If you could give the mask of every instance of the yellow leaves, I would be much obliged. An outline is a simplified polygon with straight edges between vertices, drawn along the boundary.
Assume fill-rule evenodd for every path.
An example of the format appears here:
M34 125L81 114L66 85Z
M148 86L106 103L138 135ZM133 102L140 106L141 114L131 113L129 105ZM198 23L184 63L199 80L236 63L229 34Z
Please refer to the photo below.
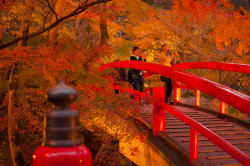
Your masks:
M220 50L225 50L225 48L223 44L224 43L216 43L217 49Z
M241 42L240 41L239 46L236 50L236 53L240 55L247 54L249 51L249 47L250 41L247 42L249 43L245 43Z
M199 34L198 30L195 30L194 33L195 35L199 35Z

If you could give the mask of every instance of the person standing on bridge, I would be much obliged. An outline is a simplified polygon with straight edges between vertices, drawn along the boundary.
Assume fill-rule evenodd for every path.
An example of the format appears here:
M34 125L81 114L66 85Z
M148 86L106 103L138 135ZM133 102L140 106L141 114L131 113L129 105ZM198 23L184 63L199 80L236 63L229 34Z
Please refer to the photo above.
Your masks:
M174 64L176 63L176 59L179 55L176 50L173 54L170 53L169 48L167 44L163 44L161 47L161 52L159 56L159 62L162 66L163 65L170 67L171 67L173 63ZM162 76L161 77L161 81L164 82L165 82L165 102L167 103L170 101L168 101L170 96L172 92L172 80L169 78Z
M128 78L129 82L132 84L133 88L133 89L143 92L144 86L144 80L143 76L144 72L141 70L133 69L129 69ZM130 56L130 60L142 61L146 61L146 54L145 52L140 55L140 51L139 47L135 47L132 49L132 53L134 53Z

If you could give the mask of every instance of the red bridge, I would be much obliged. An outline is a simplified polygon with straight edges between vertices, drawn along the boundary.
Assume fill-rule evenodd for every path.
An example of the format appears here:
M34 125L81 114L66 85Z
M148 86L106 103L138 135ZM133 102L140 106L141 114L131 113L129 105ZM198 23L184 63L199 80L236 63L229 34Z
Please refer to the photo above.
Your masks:
M130 68L148 71L143 77L148 77L154 74L165 76L174 80L173 89L173 93L174 107L164 103L165 92L164 87L154 87L143 90L146 92L152 91L154 100L152 104L154 109L145 108L145 112L142 112L141 115L149 114L151 118L149 121L141 120L148 128L152 129L153 135L151 141L154 147L157 147L157 139L164 140L162 144L156 148L163 157L160 159L154 159L152 152L147 152L145 156L150 155L148 162L154 162L163 165L171 164L178 165L187 165L191 164L198 165L250 165L250 123L246 121L225 114L225 103L250 116L250 97L228 87L215 82L182 70L180 69L206 69L225 70L234 72L238 72L250 74L250 65L226 63L206 62L183 63L174 65L172 68L152 63L136 61L118 61L101 66L100 70L107 68ZM200 107L200 92L205 93L221 101L220 104L220 111L213 111ZM181 89L194 89L196 93L195 98L195 106L189 106L181 103ZM134 95L134 99L137 100L141 97L148 95L148 93L143 93L131 89L127 89L114 85L115 89L128 92ZM175 160L167 151L173 149L190 161L180 161L182 156L178 156ZM138 165L142 165L143 162L133 157L129 158ZM146 164L150 166L155 164ZM166 147L164 151L165 144Z

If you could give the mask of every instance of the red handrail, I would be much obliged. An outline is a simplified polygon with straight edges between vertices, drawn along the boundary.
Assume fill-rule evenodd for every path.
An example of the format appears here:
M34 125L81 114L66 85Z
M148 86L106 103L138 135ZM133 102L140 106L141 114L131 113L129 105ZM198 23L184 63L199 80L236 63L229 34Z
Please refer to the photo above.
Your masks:
M208 69L223 70L228 71L239 72L243 73L250 74L250 65L246 64L227 63L217 62L190 62L188 63L181 63L173 65L174 68L183 69Z
M241 163L245 165L249 165L250 163L250 157L246 154L234 146L212 131L193 119L175 108L161 101L160 103L159 101L159 105L163 108L168 112L184 122L185 123L196 130L200 133L218 146L230 155Z
M158 101L158 106L159 106L169 113L181 120L192 128L193 128L201 134L207 138L212 142L218 146L242 164L247 165L250 163L250 157L246 154L218 135L211 130L201 124L185 114L173 107L167 104L163 101ZM114 85L114 88L119 90L123 90L129 93L133 94L137 94L141 96L145 96L148 95L138 91L136 92L135 90L128 88L124 89L121 87L117 85ZM147 88L149 89L145 89L145 91L149 91L153 89L154 88Z
M225 87L218 84L214 82L200 77L195 75L178 70L164 66L144 62L126 61L124 62L126 63L120 62L114 62L101 67L100 70L102 70L107 67L126 68L132 68L137 69L146 70L150 72L155 73L169 77L178 81L186 83L179 77L184 75L184 79L190 79L190 77L194 77L193 80L199 83L208 83L204 86L208 86L208 90L214 88L215 90L219 90L220 93L225 91L230 93L232 94L234 99L241 100L245 100L249 107L249 96L239 93L241 94L234 95L235 90L232 91L231 88ZM191 128L192 129L193 128L213 142L237 160L243 164L246 165L250 163L250 157L245 154L245 153L241 151L207 128L194 120L183 113L172 107L160 101L160 106L164 109L184 122L188 124ZM204 89L201 87L196 84L195 84L194 88L199 89L199 88ZM191 156L191 160L192 162L192 158ZM191 85L192 87L192 84L188 84Z
M250 109L249 111L250 103L250 96L246 95L228 87L215 82L187 72L183 71L179 69L169 67L153 63L138 61L117 61L115 62L109 63L100 67L100 70L104 70L103 69L108 67L121 68L130 68L142 70L147 71L151 73L156 73L163 76L170 78L183 83L190 86L191 88L200 90L201 91L228 104L241 111L249 115L250 115Z
M187 63L181 63L173 65L174 68L183 69L206 69L223 70L228 71L239 72L243 73L250 74L250 65L246 64L227 63L217 62L189 62ZM144 74L144 78L146 78L155 74L156 73L152 73L148 72Z

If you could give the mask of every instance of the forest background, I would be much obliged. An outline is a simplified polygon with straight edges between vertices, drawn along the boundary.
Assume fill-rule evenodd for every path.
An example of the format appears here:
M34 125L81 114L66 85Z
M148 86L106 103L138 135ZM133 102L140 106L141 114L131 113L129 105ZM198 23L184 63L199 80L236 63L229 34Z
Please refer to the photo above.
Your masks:
M142 51L147 51L147 62L156 62L162 44L169 44L171 51L176 50L180 53L179 62L224 62L249 64L250 27L249 14L250 3L246 0L124 0L0 0L0 63L1 73L0 100L2 104L0 115L0 165L32 165L32 153L42 142L44 114L53 107L46 99L45 95L48 89L54 86L61 80L76 89L79 97L72 107L80 111L83 142L87 143L89 139L97 135L100 143L100 148L95 151L94 164L101 163L112 165L127 165L131 164L118 150L117 140L138 137L143 139L147 136L146 132L138 131L131 116L137 117L133 110L141 108L140 104L131 100L129 96L117 95L113 93L111 76L115 76L113 81L122 86L128 87L128 84L117 80L117 72L111 69L100 73L97 68L102 64L120 60L129 60L133 46L139 46ZM196 74L228 86L249 95L249 76L245 74L222 71L200 70L188 70ZM215 100L204 94L215 107L219 106ZM229 111L234 108L227 107ZM186 95L192 95L191 91ZM133 155L134 149L130 149ZM244 118L244 114L239 116Z

